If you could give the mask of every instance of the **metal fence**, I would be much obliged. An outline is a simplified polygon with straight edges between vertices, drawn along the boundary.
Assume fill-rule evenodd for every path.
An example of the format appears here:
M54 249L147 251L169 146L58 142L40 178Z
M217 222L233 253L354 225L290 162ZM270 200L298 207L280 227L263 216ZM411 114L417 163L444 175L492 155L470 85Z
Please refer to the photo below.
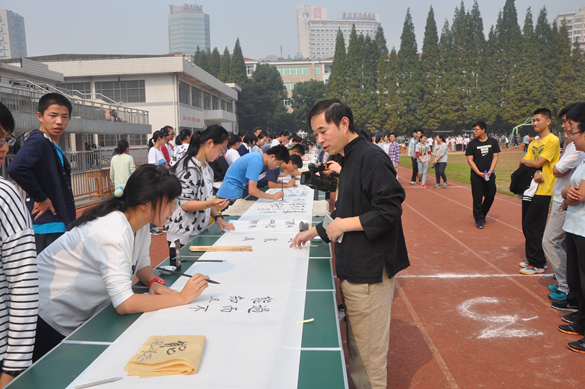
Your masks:
M149 115L148 111L126 107L116 103L109 103L67 96L72 104L72 117L77 118L91 120L112 120L135 124L149 124ZM39 88L13 87L0 85L0 100L13 113L36 114L40 97L49 92L57 91L54 87L45 91L39 91ZM17 123L17 130L29 131L37 124L36 120L32 127L24 123ZM116 111L117 119L112 117L107 117L106 112ZM63 89L59 92L64 93Z
M102 199L112 194L114 188L110 178L110 162L113 155L113 150L109 149L100 149L93 151L69 152L64 153L71 165L71 173L72 189L76 202L98 198ZM128 154L132 156L137 167L148 162L148 148L131 148ZM14 154L7 154L5 163L1 167L1 172L3 177L18 186L7 174L7 167L14 157ZM21 193L24 199L24 194L22 190L18 188Z

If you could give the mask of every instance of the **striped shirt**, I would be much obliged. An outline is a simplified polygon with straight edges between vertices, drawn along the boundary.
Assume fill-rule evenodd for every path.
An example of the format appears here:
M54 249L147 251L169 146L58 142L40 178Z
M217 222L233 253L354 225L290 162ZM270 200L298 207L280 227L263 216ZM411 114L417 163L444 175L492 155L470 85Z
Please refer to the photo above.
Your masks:
M36 261L36 252L34 234L31 217L22 199L13 185L0 177L0 256L2 263L0 270L0 358L3 362L3 369L9 371L22 371L31 365L34 343L38 310L38 277Z

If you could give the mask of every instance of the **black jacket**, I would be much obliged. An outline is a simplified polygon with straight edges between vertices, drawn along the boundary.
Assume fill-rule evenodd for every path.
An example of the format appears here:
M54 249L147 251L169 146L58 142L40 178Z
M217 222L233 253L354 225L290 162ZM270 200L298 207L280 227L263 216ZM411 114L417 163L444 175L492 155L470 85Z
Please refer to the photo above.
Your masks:
M401 204L405 198L405 191L396 179L396 171L390 159L381 148L362 137L357 137L344 148L345 157L341 158L342 169L338 185L339 191L334 212L332 218L338 217L343 218L358 216L364 231L346 232L341 244L335 244L336 271L338 277L354 283L375 283L382 282L384 265L390 278L410 265L401 220L402 209ZM320 223L316 229L324 242L330 242L323 227Z
M25 202L30 213L32 210L35 202L41 202L49 198L52 203L57 215L53 215L50 211L45 212L38 220L33 220L33 224L43 224L55 222L61 222L67 225L76 219L75 204L71 186L70 164L64 155L64 164L62 165L53 142L49 139L39 130L33 130L22 147L8 166L8 172L11 178L22 188L26 191L27 195Z
M535 173L538 169L529 167L523 164L521 164L519 168L514 172L513 172L511 176L510 191L518 196L522 196L526 190L530 187L532 181Z

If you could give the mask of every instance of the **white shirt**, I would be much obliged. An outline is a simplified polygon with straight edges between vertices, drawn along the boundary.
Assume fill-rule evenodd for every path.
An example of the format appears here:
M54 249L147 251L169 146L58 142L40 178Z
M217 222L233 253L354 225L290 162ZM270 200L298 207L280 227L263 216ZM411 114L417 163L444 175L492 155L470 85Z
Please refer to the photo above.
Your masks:
M555 165L556 169L561 173L569 172L565 176L557 178L554 187L553 201L560 203L562 203L563 199L561 195L562 190L567 186L575 169L578 165L584 154L575 148L574 142L570 142L567 146L559 161Z
M235 149L229 149L226 153L225 159L228 164L228 166L231 166L240 156L239 152Z
M582 202L577 205L569 205L567 211L565 221L563 226L563 230L569 233L585 237L585 202ZM585 180L585 161L583 161L574 172L570 179L571 186L580 186L581 181Z
M137 272L150 265L149 247L151 242L148 224L134 234L126 216L121 212L115 211L105 216L95 219L66 233L45 249L37 258L39 273L39 316L62 335L67 336L92 316L111 303L117 307L133 295L132 283Z
M185 154L189 147L189 143L185 143L187 144L182 144L178 146L173 149L173 153L171 159L170 165L172 166L178 162L183 156Z
M271 147L273 147L281 144L279 140L278 142L278 139L273 139L273 141L271 143Z
M149 149L148 156L148 163L158 165L159 160L165 160L166 164L166 160L163 153L158 149L154 148L156 147L152 147Z

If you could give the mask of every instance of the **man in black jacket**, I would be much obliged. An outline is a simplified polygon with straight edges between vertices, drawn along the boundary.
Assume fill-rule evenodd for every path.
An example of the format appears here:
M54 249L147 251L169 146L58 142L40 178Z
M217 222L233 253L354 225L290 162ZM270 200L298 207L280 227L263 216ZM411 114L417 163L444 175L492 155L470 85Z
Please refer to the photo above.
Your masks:
M67 128L72 110L72 106L68 99L62 95L55 93L49 93L39 99L37 117L40 122L40 130L33 130L22 147L8 166L8 172L11 177L27 194L25 201L33 219L33 224L37 254L64 233L68 224L75 220L76 215L74 198L71 186L70 165L59 145L59 140Z
M290 247L298 247L318 235L326 242L338 241L343 234L342 242L335 245L336 268L345 305L348 330L348 345L350 356L350 373L356 388L387 388L387 357L389 342L391 307L394 290L395 273L410 266L401 222L402 206L406 194L396 178L396 172L391 161L381 148L358 135L350 108L338 100L326 100L318 103L311 110L308 119L317 140L330 155L341 154L341 172L338 185L339 193L335 211L332 216L334 220L325 229L322 223L296 236Z

